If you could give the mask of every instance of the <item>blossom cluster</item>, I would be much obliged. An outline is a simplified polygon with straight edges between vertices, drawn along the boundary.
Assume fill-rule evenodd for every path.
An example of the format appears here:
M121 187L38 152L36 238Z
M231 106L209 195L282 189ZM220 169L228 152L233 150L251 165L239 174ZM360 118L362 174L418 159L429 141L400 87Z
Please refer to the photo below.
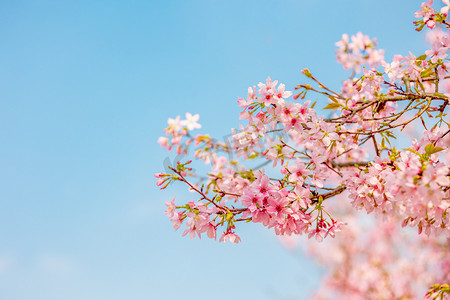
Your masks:
M447 75L448 34L441 31L428 36L433 48L420 57L396 55L391 63L384 61L383 50L375 50L376 41L360 33L350 39L345 34L338 44L338 61L357 73L365 63L370 69L364 68L362 77L344 81L340 94L330 90L305 69L303 73L317 84L317 89L308 84L297 86L298 95L286 90L284 85L268 78L265 82L249 88L247 99L238 98L238 104L243 110L239 117L248 123L233 131L231 144L217 142L206 135L191 136L190 131L200 128L198 115L186 114L186 120L169 119L165 133L170 137L161 137L158 142L169 150L176 146L178 154L187 153L190 145L200 146L193 157L211 164L211 172L207 174L206 188L196 186L188 181L191 169L179 163L173 174L157 174L159 186L166 187L171 181L181 181L186 183L200 195L199 202L190 201L187 205L176 206L173 200L167 203L167 214L177 230L184 221L187 228L184 233L192 238L206 232L209 237L215 238L218 226L227 226L220 240L241 241L234 231L235 223L242 221L260 223L281 235L306 234L319 240L340 230L344 223L337 221L327 213L324 200L347 190L353 207L389 217L401 218L404 225L417 226L420 232L449 235L448 209L449 171L445 161L441 161L438 152L446 152L446 131L435 126L442 123L449 97L438 92L438 82ZM432 130L425 130L423 138L404 151L390 147L390 140L395 137L393 130L402 128L419 119L426 128L423 116L438 120ZM245 160L264 159L274 167L280 164L277 178L269 178L264 169L258 170L248 169L237 160L229 160L217 154L221 151L235 154L237 158ZM304 99L310 91L326 96L331 102L324 108L336 111L333 118L320 118L311 101L293 102L287 101L293 94L293 100ZM361 147L370 140L374 141L372 151ZM424 86L431 80L435 93ZM404 122L405 114L410 112L415 114ZM283 137L270 137L274 133L284 133ZM376 142L377 134L382 143ZM428 6L424 3L422 11ZM374 158L367 162L369 156Z
M449 186L450 188L449 169L445 162L440 162L438 153L445 149L438 146L444 146L444 140L437 140L443 133L437 128L430 132L426 132L419 142L413 139L413 145L404 151L399 151L383 159L377 158L365 169L349 169L345 174L347 190L355 208L364 209L369 213L373 211L379 214L393 216L404 219L403 225L417 226L420 234L423 229L428 235L433 232L437 234L444 232L448 237L450 228L450 218L446 216L450 207Z
M433 0L428 0L422 3L420 8L414 15L415 17L421 19L413 23L417 26L416 30L419 31L423 29L425 25L430 29L435 28L437 24L442 24L449 25L446 21L447 16L450 8L450 4L449 0L441 0L445 4L440 11L435 11L433 7Z
M349 224L340 234L340 239L327 240L323 244L313 243L307 243L306 252L314 256L321 264L327 267L327 271L312 299L318 300L335 299L418 299L424 295L428 299L435 290L427 293L428 287L435 282L449 282L450 266L449 245L444 238L430 239L423 235L419 236L409 231L401 230L394 220L383 221L379 218L364 218L365 222L361 222L362 215L350 214L351 208L347 206L343 209L334 202L333 214L337 214ZM291 247L291 251L296 249ZM342 195L339 200L343 199Z
M412 266L402 260L392 248L374 247L358 262L350 262L349 257L357 257L355 248L361 250L352 232L358 230L358 225L348 216L333 212L331 198L338 198L340 205L350 205L353 211L363 211L376 216L375 223L379 229L369 235L365 245L375 244L382 240L394 244L400 231L394 226L411 227L431 238L427 243L422 235L414 241L430 251L446 253L442 241L450 236L450 155L448 151L450 127L447 112L449 97L448 73L450 65L447 52L450 46L450 33L437 27L426 35L432 47L420 55L395 55L391 61L385 61L384 50L376 48L378 42L359 32L354 37L344 34L337 44L337 61L353 73L337 92L320 82L307 68L301 71L312 83L298 85L293 92L269 77L265 81L248 88L247 97L236 100L242 110L238 118L243 122L238 129L233 129L230 141L220 142L205 134L192 135L192 131L201 128L198 115L186 114L186 119L169 119L166 135L158 140L161 146L209 165L210 170L200 177L190 166L193 161L179 162L167 172L156 174L158 186L163 189L173 182L181 182L194 192L196 199L183 204L175 204L175 198L166 203L166 213L176 230L184 225L183 236L200 237L205 233L209 238L238 243L242 239L236 232L237 224L253 222L271 229L279 236L304 235L319 241L343 231L342 236L351 243L336 242L342 251L340 259L332 263L337 271L326 280L326 285L344 299L364 299L367 295L375 299L413 299L417 292L407 279L410 274L431 285L430 277L419 277L433 268L450 271L450 259L445 255L430 264L426 262ZM439 12L432 9L433 1L427 0L416 13L416 30L441 26L450 28L447 18L450 5L448 0L442 0L445 5ZM444 275L431 278L440 282L431 287L426 296L447 294L449 278ZM404 148L397 148L393 141L398 138L405 140L405 132L412 131L422 127L422 136L415 138ZM390 283L396 275L406 279L394 286ZM331 297L326 294L317 294L317 299L327 299ZM327 117L320 113L319 108L329 112ZM392 263L392 267L382 266L385 262ZM360 278L364 279L361 284L356 284ZM312 93L316 101L309 100Z
M175 119L169 118L168 121L168 127L164 129L165 134L172 137L170 139L167 137L161 137L158 139L158 143L169 151L175 146L177 150L177 154L187 153L186 149L183 147L182 138L187 135L189 130L201 128L201 126L198 122L199 118L198 114L193 115L189 113L186 113L186 120L181 120L179 115ZM189 145L190 141L186 143Z
M396 56L391 64L381 61L382 70L364 68L361 78L344 81L341 93L334 92L324 86L306 69L302 72L318 84L320 88L315 88L310 85L299 85L294 100L303 99L310 90L326 96L332 101L324 108L336 110L333 118L320 117L311 102L306 100L301 103L287 101L294 94L269 77L265 82L249 88L247 98L238 98L238 104L243 110L240 114L240 120L246 120L247 124L233 131L231 144L218 142L205 135L191 136L190 131L202 127L197 123L199 115L186 114L186 120L169 119L165 132L170 137L161 137L159 143L168 149L176 146L178 154L187 153L190 145L198 146L193 156L211 165L211 171L206 178L206 190L197 190L204 207L180 206L184 211L180 214L171 213L170 217L176 229L186 219L191 237L227 225L224 234L230 234L237 221L252 221L274 229L277 234L285 235L305 233L320 240L340 229L343 223L336 221L327 214L323 200L336 195L347 189L354 208L403 218L405 224L418 227L420 232L425 228L425 233L449 232L448 207L448 168L436 153L446 149L443 137L447 133L437 128L424 131L424 138L415 142L408 151L399 151L387 145L395 136L392 130L396 128L402 129L416 119L423 121L424 113L442 123L448 97L439 93L430 94L420 82L435 59L433 55L427 60L427 56L417 58L412 55L406 57ZM237 160L229 160L217 153L221 151L236 155L237 159L249 160L264 159L274 167L280 163L278 178L270 179L264 170L249 170ZM192 186L187 179L191 174L180 164L176 175L158 174L163 177L157 183L165 188L170 181L183 181ZM411 86L401 87L397 82L400 78L404 79L407 73L410 81L417 80L414 94ZM360 147L370 139L374 141L373 161L366 161L371 151ZM440 58L441 65L435 65L437 81L446 63ZM447 35L441 33L434 36L433 41L447 41ZM401 116L408 112L415 112L414 116L402 122ZM227 201L240 204L241 208L229 207ZM445 101L440 107L433 105L437 101ZM402 101L409 101L407 107L398 103ZM270 137L276 133L282 133L283 137ZM377 133L381 138L381 144L376 141ZM212 197L206 195L211 191L216 194ZM191 221L194 213L197 221ZM207 235L216 238L216 233ZM383 150L389 155L383 157Z
M368 65L371 67L377 67L384 59L384 50L380 49L376 49L377 44L376 39L370 39L367 35L363 35L360 31L355 35L353 35L349 38L348 34L343 34L341 40L335 44L338 48L336 51L336 58L339 63L341 63L346 70L351 69L357 73L361 72L362 65Z

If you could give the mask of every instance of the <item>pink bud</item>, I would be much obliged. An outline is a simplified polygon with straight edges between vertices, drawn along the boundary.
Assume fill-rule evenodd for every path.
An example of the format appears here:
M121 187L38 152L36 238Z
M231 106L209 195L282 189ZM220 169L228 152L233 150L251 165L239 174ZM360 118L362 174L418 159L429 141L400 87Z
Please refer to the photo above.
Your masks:
M160 188L161 190L164 189L169 185L170 181L168 181L165 185Z
M158 143L159 143L161 147L167 147L168 143L168 138L166 137L159 137L158 139Z
M176 145L180 144L181 138L181 136L176 136L172 138L172 144Z
M406 227L409 221L409 218L406 218L402 223L401 227L404 228L402 227Z
M167 182L167 179L161 179L157 180L156 184L157 186L161 186L166 180Z

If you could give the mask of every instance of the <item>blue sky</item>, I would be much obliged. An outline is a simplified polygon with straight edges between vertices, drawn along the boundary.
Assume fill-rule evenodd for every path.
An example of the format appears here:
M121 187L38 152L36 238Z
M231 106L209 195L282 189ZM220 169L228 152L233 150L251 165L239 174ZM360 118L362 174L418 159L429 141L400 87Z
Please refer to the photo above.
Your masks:
M270 232L255 224L238 228L243 241L240 245L221 244L208 240L191 240L174 231L164 213L164 202L176 195L179 201L189 201L191 195L180 185L174 185L165 191L158 191L153 174L164 170L163 160L174 156L159 148L156 142L169 118L189 112L200 114L201 131L221 138L239 125L236 97L246 97L247 87L271 77L285 83L288 89L303 81L300 70L306 66L324 82L336 88L348 74L335 62L334 44L344 33L355 34L357 30L376 38L389 60L395 54L420 53L427 49L422 34L413 31L413 12L420 6L420 1L328 1L298 0L224 1L220 0L150 1L16 1L0 1L0 299L227 299L304 299L317 285L322 271L301 253L292 254L284 250Z

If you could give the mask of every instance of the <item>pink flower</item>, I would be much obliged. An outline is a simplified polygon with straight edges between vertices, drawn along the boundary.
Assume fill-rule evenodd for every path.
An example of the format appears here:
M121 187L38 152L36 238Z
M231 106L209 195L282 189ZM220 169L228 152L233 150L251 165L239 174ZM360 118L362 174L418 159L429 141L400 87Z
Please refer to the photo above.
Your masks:
M181 225L183 221L182 216L183 216L181 212L175 212L173 216L170 219L175 230L178 230Z
M194 237L197 232L198 237L201 238L201 233L204 232L203 227L209 223L209 218L207 214L198 213L189 211L191 212L186 213L187 218L188 216L188 220L186 223L187 229L183 232L182 236L184 236L188 234L188 232L191 239L195 238Z
M314 229L313 229L309 232L308 237L309 238L315 237L315 238L318 242L322 242L323 241L323 237L322 235L326 232L318 227Z
M208 223L204 226L203 227L202 232L207 232L207 236L212 239L216 239L216 228L217 226L214 221Z
M278 88L277 93L275 95L278 99L285 98L287 98L291 96L292 94L293 93L289 91L285 91L285 86L284 84L280 84Z
M168 145L168 138L166 137L159 137L158 139L158 143L159 143L161 147L167 147Z
M289 201L287 197L281 197L275 193L275 197L270 197L268 200L269 207L267 208L267 212L280 224L284 222L286 215L289 215L294 212L292 210L288 205L289 205Z
M252 186L253 187L257 190L256 191L262 195L264 195L268 193L276 190L276 188L271 185L270 182L269 177L266 175L262 173L258 173L254 176L258 178L258 180L253 183Z
M300 160L296 160L296 164L288 166L287 168L290 174L289 177L289 181L292 182L297 182L298 185L302 185L306 176L309 175L309 170L306 169L306 167L305 163Z
M395 83L396 81L401 79L404 75L404 74L401 68L400 62L395 60L390 64L389 64L385 62L382 64L384 68L385 73L388 74L389 79L391 83Z
M439 79L444 79L444 78L450 70L450 61L446 61L442 64L444 65L439 65L438 70L438 75ZM448 84L448 82L445 82L445 84Z
M258 85L258 86L260 89L258 91L259 94L263 95L267 94L267 92L271 90L275 90L275 86L279 83L278 82L277 80L274 81L273 82L269 76L266 80L266 84L264 84L260 82Z
M431 62L433 63L437 63L438 59L443 59L448 56L446 53L448 49L446 47L442 47L438 45L434 44L433 45L433 49L426 50L425 53L428 57L431 57Z
M448 13L449 8L450 10L450 1L448 0L442 0L442 2L447 6L445 6L441 8L441 12L442 14L447 15Z
M247 191L242 195L241 199L242 205L246 207L252 212L256 211L260 205L261 207L262 205L262 201L263 197L260 193L256 194L252 192L247 192Z
M219 242L224 242L224 243L228 240L232 243L239 243L241 241L240 237L230 230L226 231L228 232L223 232L221 238L220 237Z
M423 21L426 22L429 20L434 13L434 9L432 8L433 2L433 0L428 0L427 2L423 2L421 5L421 9L419 11L415 12L414 16L417 18L423 18Z
M174 202L175 201L175 197L170 201L166 201L165 204L168 207L165 213L169 218L172 218L174 216L176 208L176 206Z
M351 69L358 73L361 71L361 65L368 64L372 67L376 67L384 61L384 50L379 50L375 49L377 43L375 39L370 39L367 35L363 35L360 31L355 35L351 36L351 43L347 34L343 35L341 40L335 44L339 49L335 52L337 53L336 57L338 62L341 63L346 70Z
M332 224L328 229L325 235L325 239L329 234L333 239L335 237L335 233L341 231L341 229L345 224L345 223L334 221L336 220L332 220Z
M298 204L298 206L296 210L301 209L299 208L307 209L310 204L311 204L310 195L311 192L309 187L307 188L303 188L299 185L297 185L294 190L295 193L298 198L298 200L293 203L292 206L295 210L296 207L294 206Z

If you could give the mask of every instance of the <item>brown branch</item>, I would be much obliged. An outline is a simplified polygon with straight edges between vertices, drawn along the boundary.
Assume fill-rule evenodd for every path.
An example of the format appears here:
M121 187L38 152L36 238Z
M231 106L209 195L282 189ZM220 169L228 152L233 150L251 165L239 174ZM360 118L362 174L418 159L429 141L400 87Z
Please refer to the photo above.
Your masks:
M313 204L318 202L320 197L324 200L328 198L330 198L339 194L343 192L346 188L346 186L344 185L334 190L327 193L322 194L318 195L316 195L310 198L311 199Z
M341 98L342 100L342 96L339 94L335 92L328 88L323 84L321 82L310 73L311 74L310 77L313 80L318 83L320 87L332 93L338 97L336 98Z
M250 216L249 218L245 218L235 219L234 222L245 221L251 221L252 219Z
M379 158L380 154L377 143L375 137L375 135L372 135L371 137L373 141L374 146L376 153L376 154Z
M434 81L437 79L433 77L426 77L421 79L423 81ZM443 79L449 79L450 77L450 75L446 75ZM410 79L411 82L415 82L420 81L415 79Z
M349 167L364 166L368 166L369 164L369 162L352 162L338 163L332 162L332 166L335 167L340 168Z
M351 111L351 113L347 115L335 118L325 119L324 121L328 122L337 123L332 121L340 120L345 118L345 120L341 121L342 124L347 123L350 118L354 116L357 112L361 111L375 104L382 102L393 102L411 100L425 99L430 98L430 100L442 100L448 103L448 97L444 97L431 93L416 94L412 93L401 93L400 95L396 96L381 97L367 103L360 103L364 105L360 107Z
M180 177L181 181L185 182L190 188L202 196L202 198L208 201L218 208L224 211L226 211L226 209L220 206L212 200L207 197L203 192L199 190L188 181L187 181L181 173L181 172L171 167L168 167L173 171Z
M428 102L414 117L407 121L396 125L391 125L391 123L396 120L394 120L390 122L387 126L378 130L371 131L367 132L359 131L361 132L348 132L350 131L338 132L341 134L354 134L369 135L373 135L373 134L382 132L402 126L403 128L407 125L413 121L417 119L430 108L432 99L428 98Z
M436 139L433 143L433 145L436 145L438 141L444 137L448 134L450 133L450 129L449 128L446 132Z

